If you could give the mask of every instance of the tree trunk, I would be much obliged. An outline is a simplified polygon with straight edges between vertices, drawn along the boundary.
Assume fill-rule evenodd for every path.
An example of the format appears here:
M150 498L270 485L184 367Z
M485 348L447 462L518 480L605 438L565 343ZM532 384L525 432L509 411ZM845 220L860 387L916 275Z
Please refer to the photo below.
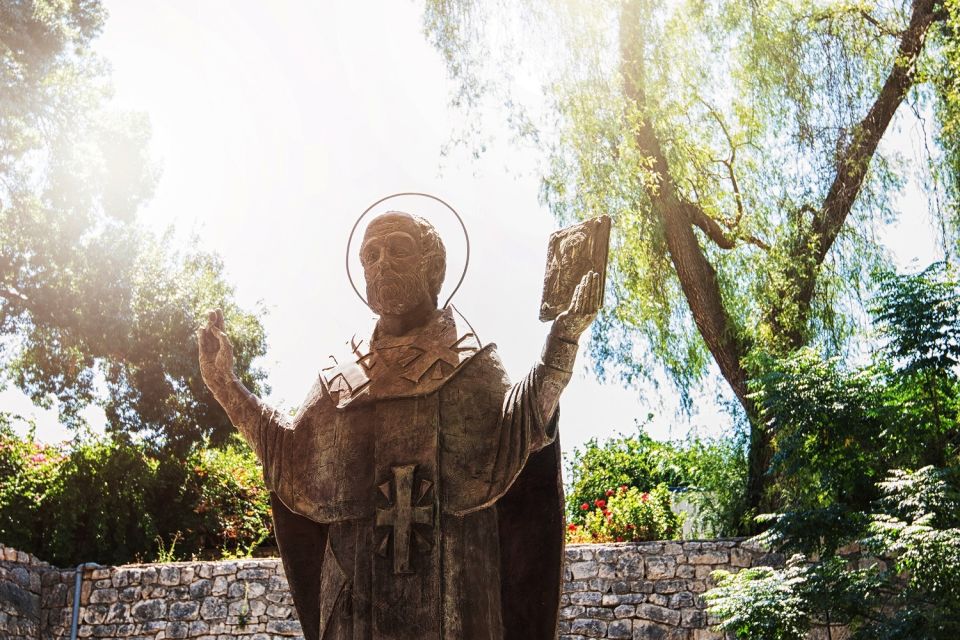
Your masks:
M633 129L637 147L652 160L652 170L660 182L647 190L653 211L666 240L668 252L696 326L721 372L746 412L750 426L749 476L747 490L748 508L755 513L764 510L766 472L772 455L769 436L762 427L759 413L748 391L748 377L742 363L748 349L725 307L715 269L706 256L694 230L695 221L709 217L693 203L683 200L672 179L668 163L656 133L644 114L645 100L643 81L643 19L640 1L626 3L621 19L620 32L621 69L625 93L635 111L624 116L635 120Z

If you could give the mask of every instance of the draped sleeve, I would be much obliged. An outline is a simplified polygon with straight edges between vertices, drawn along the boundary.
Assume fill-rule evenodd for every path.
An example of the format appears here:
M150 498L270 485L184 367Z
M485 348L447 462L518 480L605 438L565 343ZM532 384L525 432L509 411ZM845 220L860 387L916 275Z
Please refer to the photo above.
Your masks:
M531 454L552 443L556 437L557 423L556 416L542 417L539 398L541 384L535 367L517 384L510 383L494 345L488 345L469 361L461 372L442 389L440 401L440 420L442 425L440 443L440 467L444 497L441 503L449 514L462 515L490 506L506 493L519 475Z

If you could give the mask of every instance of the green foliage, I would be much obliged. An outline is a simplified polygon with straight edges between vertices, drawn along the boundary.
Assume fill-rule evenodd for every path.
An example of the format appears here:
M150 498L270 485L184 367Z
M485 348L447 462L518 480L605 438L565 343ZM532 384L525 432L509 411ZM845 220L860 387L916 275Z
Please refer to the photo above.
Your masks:
M785 569L777 570L767 567L747 568L734 575L726 571L717 571L712 575L718 585L703 596L708 603L710 613L722 619L717 628L739 639L760 640L803 640L809 628L805 599L798 592L805 581L808 573L801 556L792 558Z
M57 446L38 444L32 437L18 438L6 421L0 428L0 540L63 567L88 560L115 565L127 562L206 556L245 556L271 536L269 499L252 452L236 440L221 450L196 447L185 460L121 439L88 437Z
M773 519L767 535L772 540L787 530L790 548L804 553L831 552L857 535L866 523L861 513L877 495L875 484L897 460L909 459L908 451L901 449L906 433L896 431L899 425L885 405L882 372L873 367L851 372L844 369L838 359L823 360L812 349L802 349L791 358L763 363L767 370L754 384L759 404L770 418L769 427L774 434L776 451L772 464L778 501L786 510Z
M920 374L926 372L947 372L960 363L960 288L954 271L945 262L936 262L917 274L899 275L890 271L877 275L879 294L875 297L874 318L881 336L886 339L884 354L895 362L899 371L907 375Z
M838 357L824 360L813 349L802 349L788 358L756 358L753 366L762 373L752 382L755 395L773 433L776 451L771 470L777 479L777 500L785 508L773 517L767 540L804 553L829 553L864 534L868 521L865 514L879 494L878 484L891 468L916 468L930 464L941 466L956 457L960 433L960 392L956 370L960 324L960 285L947 267L939 263L912 275L879 274L877 294L871 307L882 343L871 361L858 367L846 367Z
M802 551L818 561L794 564L784 570L762 569L723 579L707 597L724 630L752 638L791 638L809 628L845 624L855 640L949 639L960 635L960 581L955 572L960 563L960 390L957 377L960 285L949 267L938 263L914 275L880 274L872 309L881 342L871 361L856 367L844 366L837 358L824 360L807 348L788 358L757 361L758 368L766 371L755 383L756 394L774 434L777 453L772 467L783 512L770 516L771 527L760 539L781 549ZM848 543L856 543L880 562L863 568L839 555ZM781 620L777 611L790 613Z
M711 371L710 356L739 402L750 426L747 500L752 510L766 508L770 439L747 389L751 356L766 353L782 356L804 345L840 354L855 347L864 330L863 298L873 273L892 264L878 232L898 217L897 197L911 174L919 176L946 246L956 239L956 188L945 203L942 187L960 177L957 72L958 1L925 0L793 0L589 0L525 1L429 0L425 9L425 28L457 84L454 102L466 110L474 133L485 115L506 110L511 133L541 153L542 198L561 223L608 214L614 220L607 303L594 327L590 348L599 374L616 374L631 384L662 369L676 386L685 407L691 407L691 390ZM925 155L897 155L896 145L880 144L887 132L915 119L923 125ZM925 134L930 120L938 133Z
M201 447L194 449L186 464L193 470L188 477L186 492L191 502L196 501L192 511L201 517L184 542L196 549L218 549L223 556L246 557L272 534L269 493L262 481L262 470L252 452L236 435L227 447L220 449Z
M960 2L956 0L944 0L942 9L945 18L939 25L938 40L940 55L931 59L922 70L924 77L931 85L932 102L937 118L934 134L943 154L928 154L929 170L934 179L939 181L943 195L944 204L954 213L960 200Z
M925 467L913 472L894 470L880 486L882 492L878 512L872 515L869 537L864 545L878 556L892 558L891 567L885 576L884 591L892 595L880 620L867 619L858 637L890 639L925 638L946 640L960 635L960 575L956 572L960 562L960 490L956 467L948 471Z
M568 519L574 522L582 523L585 514L578 513L580 505L604 499L608 490L622 486L636 487L646 490L663 483L669 486L681 486L683 470L677 465L670 444L654 440L640 428L636 435L609 438L601 445L595 438L588 441L583 448L574 449L568 460L568 479L569 487L566 493Z
M690 438L676 444L678 463L685 471L688 491L682 494L695 510L690 517L692 534L697 537L726 537L744 534L751 529L751 513L748 508L746 492L747 476L747 447L743 435L733 435L714 439Z
M654 440L640 428L635 435L610 438L601 444L593 438L582 448L575 449L568 458L567 475L569 485L566 495L568 523L586 525L588 513L580 507L584 504L591 505L607 498L607 492L622 486L648 491L659 485L686 490L683 495L697 508L693 529L703 535L734 535L744 528L746 468L745 446L736 438L721 438L714 440L693 438L677 442L663 442Z
M607 489L605 498L596 500L592 506L584 502L580 507L584 514L583 524L569 523L567 534L567 543L622 542L635 542L672 539L680 537L683 516L674 512L671 505L671 495L667 485L661 483L648 492L642 492L635 487L621 486L615 490Z
M78 430L82 425L81 409L93 403L103 406L111 433L136 433L182 452L205 437L220 445L232 431L226 416L207 391L200 377L194 333L208 308L222 307L229 320L240 378L255 391L265 375L250 364L266 350L259 313L246 313L236 306L218 257L193 249L181 254L173 249L170 237L158 238L137 221L137 210L151 195L158 173L146 150L151 130L144 116L116 111L111 104L108 68L90 49L105 16L100 2L33 2L18 0L0 6L0 79L10 100L0 100L0 387L12 382L42 407L58 409L62 423Z
M763 566L735 573L716 572L717 587L704 594L711 613L722 619L718 628L741 638L764 640L804 638L808 630L836 625L847 627L851 640L949 640L960 634L960 580L956 571L960 558L960 499L955 474L927 467L914 472L895 470L879 485L883 495L870 507L868 537L863 540L863 551L879 559L862 567L856 559L832 555L812 563L797 555L782 570Z
M521 143L530 144L542 155L543 197L560 221L610 214L615 224L608 303L591 344L599 368L622 372L630 379L647 375L652 361L666 369L682 394L707 372L708 356L685 300L663 228L644 187L670 178L684 200L701 208L732 240L733 247L720 247L698 235L703 254L717 271L724 305L744 343L780 349L788 334L798 332L816 343L840 347L860 329L860 299L874 269L889 262L873 233L896 216L892 206L910 168L919 169L929 194L937 190L936 177L923 170L925 158L900 157L885 147L874 152L848 222L818 274L810 318L803 306L797 248L815 244L812 221L828 193L842 153L861 135L860 124L896 60L900 35L909 23L911 3L905 0L849 1L643 0L636 1L478 2L474 0L432 0L426 3L424 21L427 36L440 52L456 85L454 102L465 111L469 131L486 131L479 122L501 112ZM950 22L941 15L921 59L930 70L911 86L908 97L921 117L931 118L920 99L936 85L944 107L931 117L935 124L957 121L957 37L958 1L949 0ZM641 20L634 49L643 82L642 103L625 94L622 23L628 3ZM636 124L641 117L652 124L669 167L666 177L636 140ZM950 236L952 204L936 211ZM485 145L487 138L474 135L473 141Z

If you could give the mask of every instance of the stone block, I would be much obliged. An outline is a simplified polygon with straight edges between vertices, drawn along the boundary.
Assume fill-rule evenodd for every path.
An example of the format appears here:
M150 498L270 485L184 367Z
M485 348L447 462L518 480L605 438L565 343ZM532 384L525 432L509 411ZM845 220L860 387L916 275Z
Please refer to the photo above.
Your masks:
M696 605L696 598L690 591L680 591L671 595L669 605L671 609L682 609L691 608Z
M633 638L633 621L628 619L621 619L608 623L607 630L607 637L613 639L629 639Z
M180 578L180 570L178 567L170 566L161 566L159 573L159 584L166 586L174 586L179 584Z
M647 603L636 605L636 616L641 619L647 620L672 626L679 626L681 619L681 615L679 611L672 610L666 607Z
M677 566L676 571L676 577L683 579L689 579L694 578L696 573L696 568L692 565L686 564L682 564Z
M688 583L688 580L678 579L668 579L657 582L655 586L655 592L665 594L669 594L685 590Z
M590 638L602 638L606 636L607 628L607 623L603 621L582 618L573 621L571 625L571 633L578 634Z
M673 578L675 575L677 563L675 558L668 556L651 556L645 558L645 576L647 580L659 580L669 578Z
M613 609L602 607L586 607L582 617L607 621L614 619Z
M570 594L570 600L571 604L575 604L587 606L599 606L602 602L602 594L598 592L579 592Z
M200 607L200 603L191 601L185 602L175 602L170 604L168 614L170 619L176 621L188 621L196 619L199 614Z
M706 565L704 564L714 565L729 564L729 553L725 550L704 550L698 553L692 553L688 555L688 563L695 565Z
M89 603L94 604L113 603L118 601L118 591L114 588L102 588L100 589L96 589L90 594Z
M704 610L697 608L691 608L689 609L681 609L681 626L688 628L701 629L707 627L707 616Z
M130 610L131 616L136 620L146 622L160 619L166 612L166 603L160 599L150 599L132 605Z
M634 621L633 628L633 640L689 640L689 631L681 628L667 626L653 622L639 621Z
M598 568L596 562L590 561L588 562L573 562L567 569L570 573L571 579L576 580L585 580L588 578L596 578Z
M272 620L267 622L265 631L269 633L285 636L294 636L302 634L302 630L299 622L295 620Z
M559 618L562 620L572 620L582 615L586 609L584 606L576 605L569 605L571 606L562 607L559 611Z

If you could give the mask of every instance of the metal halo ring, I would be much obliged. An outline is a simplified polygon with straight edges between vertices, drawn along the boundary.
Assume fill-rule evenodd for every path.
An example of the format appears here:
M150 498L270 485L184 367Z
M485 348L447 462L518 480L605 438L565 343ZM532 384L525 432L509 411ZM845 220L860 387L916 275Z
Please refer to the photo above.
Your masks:
M372 204L358 217L351 230L348 240L346 251L345 264L349 282L354 291L364 304L369 307L367 299L360 292L353 281L350 265L350 252L353 238L360 223L367 214L377 206L386 201L394 198L406 196L417 196L431 199L445 206L457 219L464 233L466 245L466 257L462 274L454 289L441 308L448 306L450 302L464 281L468 269L470 258L470 240L466 226L462 218L452 206L437 196L420 192L398 192L379 199Z

